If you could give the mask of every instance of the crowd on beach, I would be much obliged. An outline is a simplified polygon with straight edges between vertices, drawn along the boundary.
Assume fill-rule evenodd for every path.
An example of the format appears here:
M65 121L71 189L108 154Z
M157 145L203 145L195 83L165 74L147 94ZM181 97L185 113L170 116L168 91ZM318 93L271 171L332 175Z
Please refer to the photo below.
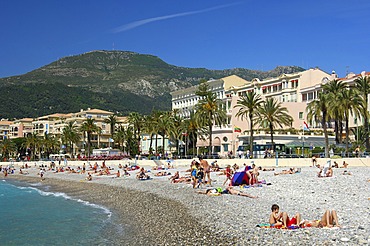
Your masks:
M265 180L259 180L260 172L267 171L275 171L275 168L267 168L257 167L253 162L250 166L245 164L240 167L236 164L223 167L218 166L217 160L210 163L201 157L191 160L189 168L185 171L185 175L181 176L179 171L174 169L171 162L154 167L149 170L134 164L128 165L119 164L116 169L107 165L104 160L99 165L97 161L94 164L86 163L75 168L70 166L56 166L53 161L48 165L42 165L38 166L40 178L44 180L46 172L73 174L86 175L85 181L93 181L96 176L116 178L128 177L134 174L137 180L149 180L155 177L160 177L167 176L170 183L185 183L194 188L197 194L203 194L209 196L220 196L225 194L251 198L258 198L239 189L233 183L234 175L242 173L245 177L243 185L252 187L255 185L266 184ZM321 219L313 220L302 220L301 214L297 213L290 219L287 212L279 212L279 206L275 204L271 208L272 212L269 219L269 226L276 228L282 228L327 227L340 226L337 214L335 210L329 210L325 211ZM317 177L333 177L334 172L332 168L344 168L343 175L352 175L347 169L349 164L344 161L341 167L334 161L333 166L318 165L316 160L313 159L313 165L319 169ZM274 176L297 174L301 172L301 168L291 168L278 172L274 172ZM224 180L220 188L212 186L213 182L211 176L211 172L218 176L225 176ZM3 172L5 177L16 172L16 168L9 166L0 166L0 171ZM24 175L30 173L26 170L32 167L26 163L19 168L19 173Z

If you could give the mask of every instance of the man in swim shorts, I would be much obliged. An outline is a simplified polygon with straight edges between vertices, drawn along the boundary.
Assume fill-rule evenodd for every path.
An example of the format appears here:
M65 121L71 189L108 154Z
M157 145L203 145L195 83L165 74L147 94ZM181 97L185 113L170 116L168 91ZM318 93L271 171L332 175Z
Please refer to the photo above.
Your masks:
M200 162L200 166L204 168L203 169L205 174L204 181L204 183L209 183L207 184L211 185L210 170L210 168L211 168L209 164L205 159L204 161L203 157L199 157ZM208 179L208 181L205 180Z

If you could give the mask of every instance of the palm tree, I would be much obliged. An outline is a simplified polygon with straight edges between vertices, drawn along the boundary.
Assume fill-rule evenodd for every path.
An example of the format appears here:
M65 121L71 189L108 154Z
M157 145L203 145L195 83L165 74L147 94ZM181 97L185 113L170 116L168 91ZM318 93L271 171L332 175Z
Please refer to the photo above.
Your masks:
M342 141L342 137L343 123L342 125L343 119L343 105L339 99L338 96L339 95L345 90L346 90L345 84L341 81L335 79L331 81L324 85L323 84L323 89L327 95L328 104L332 105L328 108L328 114L330 118L334 119L335 125L335 137L336 143L341 143Z
M365 141L366 150L370 150L369 129L369 122L368 101L368 95L370 92L370 80L369 76L360 76L362 77L358 77L355 81L355 87L357 90L361 98L362 99L360 104L361 108L361 111L360 111L364 121Z
M128 115L128 119L127 119L129 124L132 125L133 129L134 136L136 139L137 144L138 148L138 153L142 152L141 151L140 147L141 145L141 131L143 127L143 116L136 112L132 112Z
M17 151L17 147L15 143L9 139L3 139L1 143L0 141L0 151L2 155L2 159L5 161L7 159L9 159L11 153Z
M80 136L78 132L77 125L76 127L75 122L68 122L68 124L63 128L62 133L62 142L69 146L71 155L73 155L74 145L74 144L78 144L78 143L80 140Z
M148 134L150 138L149 153L151 156L153 153L153 147L152 149L153 139L154 136L157 132L157 127L155 115L155 112L152 112L152 114L144 117L145 121L144 119L143 131Z
M109 116L107 116L109 117L105 119L104 122L110 125L111 140L112 139L114 139L115 130L115 126L118 122L117 116L114 114Z
M287 108L282 106L280 101L279 103L275 98L267 98L261 105L258 109L257 114L257 115L260 119L259 125L263 127L268 127L270 132L271 142L272 145L274 150L274 144L273 135L274 129L278 126L283 127L284 125L287 126L291 126L293 119L289 114Z
M32 152L32 160L35 160L37 151L40 146L40 139L36 133L32 133L32 134L27 135L26 140L24 143L24 147L30 151L29 155L30 153L30 156Z
M90 157L90 156L91 138L92 134L100 131L100 127L99 127L95 124L95 120L92 118L86 118L86 119L82 124L80 127L80 130L85 134L85 132L87 136L88 152L88 157Z
M360 107L359 103L360 99L356 91L348 88L342 91L339 96L339 100L344 110L344 114L346 137L346 154L348 155L349 132L349 116L358 115L360 111Z
M56 137L51 137L49 134L45 133L44 137L45 138L41 140L41 144L44 152L45 151L46 152L46 156L49 157L50 154L58 151L60 147L60 143Z
M250 144L250 152L252 155L253 151L253 129L254 123L253 118L257 115L259 107L261 106L262 102L260 95L258 95L253 91L254 92L249 92L244 96L239 99L238 98L237 104L233 107L239 107L239 111L237 112L236 117L246 118L249 120L250 126L250 136L249 140Z
M196 111L195 116L199 126L204 126L208 128L207 134L209 137L209 155L212 151L212 129L213 125L220 126L226 125L227 117L226 113L225 108L221 99L218 99L216 94L209 91L208 87L206 82L200 84L197 92L195 93L201 97L198 103L195 107Z
M329 144L327 128L328 116L328 101L325 92L321 91L318 95L317 99L312 101L307 105L306 110L308 112L307 116L307 120L312 123L313 121L318 122L320 122L324 132L325 144L325 157L328 158L329 154Z
M168 138L173 134L174 130L174 122L172 116L172 112L163 112L159 118L158 119L157 125L158 129L158 133L162 136L162 155L164 155L165 145L165 141L166 135Z
M124 150L124 143L126 139L126 134L125 130L123 126L120 126L117 131L115 135L114 136L114 140L117 144L118 142L119 150L120 148L123 152ZM122 145L122 149L121 147Z
M200 134L204 134L206 131L207 130L203 127L199 126L195 116L195 112L191 112L189 118L182 120L181 130L182 128L181 133L185 133L185 136L187 136L191 144L193 151L192 150L193 155L195 155L195 151L197 140L198 133Z

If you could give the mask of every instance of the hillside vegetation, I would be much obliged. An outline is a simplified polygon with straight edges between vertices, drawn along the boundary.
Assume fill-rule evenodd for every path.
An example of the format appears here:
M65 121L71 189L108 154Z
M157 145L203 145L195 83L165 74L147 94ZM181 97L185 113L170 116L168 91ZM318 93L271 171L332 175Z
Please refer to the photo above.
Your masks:
M278 76L283 73L289 73L303 71L301 67L291 66L281 66L266 72L241 68L220 70L211 70L203 68L191 68L179 67L168 64L159 58L155 56L123 51L93 51L84 54L62 58L52 63L20 76L9 77L0 79L0 88L1 92L0 102L2 106L0 110L0 118L11 118L34 117L55 113L61 113L74 112L86 107L108 110L125 115L133 111L145 114L150 113L153 109L162 110L171 110L171 99L170 92L198 84L200 79L217 79L231 75L236 75L248 80L255 78L264 78Z

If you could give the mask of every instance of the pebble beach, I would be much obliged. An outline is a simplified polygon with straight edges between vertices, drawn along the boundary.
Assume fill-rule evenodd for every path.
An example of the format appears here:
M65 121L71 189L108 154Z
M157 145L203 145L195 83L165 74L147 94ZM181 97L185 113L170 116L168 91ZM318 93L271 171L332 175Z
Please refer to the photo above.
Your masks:
M51 171L46 171L45 180L40 181L38 167L27 168L29 174L23 175L16 173L7 177L33 183L40 182L53 191L63 192L71 196L104 206L111 210L116 224L126 227L125 233L107 227L107 234L113 244L118 245L279 245L370 245L370 178L369 167L351 167L346 169L353 175L342 175L344 168L334 168L334 176L329 178L317 178L318 169L314 167L302 167L300 173L283 175L273 175L287 168L280 167L272 171L260 171L259 180L265 180L269 185L264 184L253 187L247 186L239 186L235 188L257 197L256 199L226 194L219 196L209 196L198 194L196 190L208 188L193 189L191 184L180 183L174 184L168 180L169 176L158 177L154 175L157 171L146 166L152 179L144 181L137 180L135 176L138 171L131 171L128 177L101 176L93 177L93 181L86 181L86 174L55 173ZM280 211L286 211L291 216L298 212L307 220L320 219L324 211L333 209L337 211L341 228L308 228L292 230L257 228L256 224L267 223L271 209L271 205L277 203L280 207ZM221 187L226 177L218 172L211 172L212 187ZM178 170L181 177L189 174L185 172L188 167L177 166L175 161L173 169L165 170L173 174ZM119 167L107 163L115 172Z

